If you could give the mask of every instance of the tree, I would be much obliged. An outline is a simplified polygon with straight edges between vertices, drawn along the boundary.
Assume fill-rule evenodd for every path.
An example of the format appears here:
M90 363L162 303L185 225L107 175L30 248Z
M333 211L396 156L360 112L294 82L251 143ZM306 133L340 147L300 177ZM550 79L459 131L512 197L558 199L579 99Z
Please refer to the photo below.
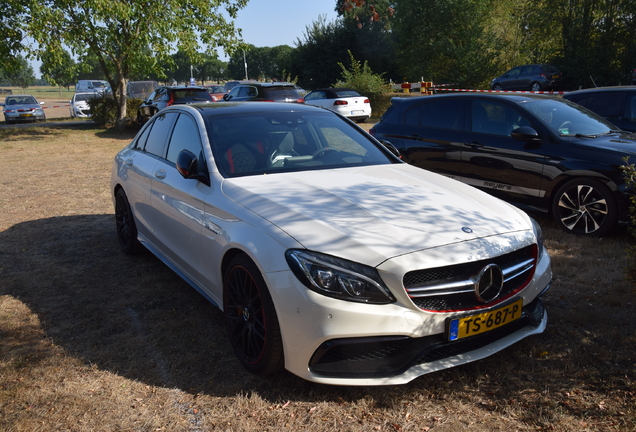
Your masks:
M482 86L494 75L496 68L494 63L495 53L490 49L494 41L492 35L486 31L484 24L488 20L491 0L432 0L425 2L418 0L401 0L396 7L396 12L392 27L396 34L397 51L401 70L408 81L418 81L422 78L427 81L457 84L465 86Z
M23 2L14 0L0 0L0 9L2 12L0 16L0 58L3 60L0 63L0 77L13 70L21 68L18 58L18 54L24 49L22 44L23 36L21 28L21 17L24 12L24 7Z
M68 52L64 51L59 57L51 56L46 53L41 57L42 63L40 67L40 71L43 77L51 84L67 88L75 83L77 79L77 66Z
M69 47L82 63L90 54L96 56L101 69L112 88L117 107L117 129L123 129L127 110L125 89L126 79L132 75L164 74L160 67L165 63L171 64L170 52L176 47L194 60L199 59L198 49L202 46L211 51L219 46L231 53L236 47L240 33L235 28L233 22L227 22L219 8L224 7L230 18L235 18L239 9L245 6L248 0L168 0L161 2L150 2L143 0L50 0L46 2L29 2L25 24L27 33L39 46L37 51L41 57L46 52L56 59L63 55L63 45Z
M9 82L13 86L17 86L25 89L35 82L35 78L33 69L22 55L17 55L14 60L16 66L5 72L4 79Z
M218 82L222 80L226 77L227 67L227 63L220 60L215 56L204 55L205 59L202 64L195 67L195 76L201 81L210 81L210 80Z
M293 76L298 76L299 83L303 88L312 89L330 86L338 81L341 71L338 63L349 64L349 50L356 56L357 52L354 48L358 29L354 26L346 26L342 18L328 23L325 16L320 16L317 21L306 27L303 40L299 39L295 42L297 46L292 55L289 72Z

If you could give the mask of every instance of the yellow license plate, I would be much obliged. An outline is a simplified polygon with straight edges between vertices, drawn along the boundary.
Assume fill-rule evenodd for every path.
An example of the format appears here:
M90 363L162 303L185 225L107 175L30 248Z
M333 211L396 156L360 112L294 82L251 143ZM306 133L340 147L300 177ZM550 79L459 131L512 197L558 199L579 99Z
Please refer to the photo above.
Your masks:
M28 114L20 114L20 117L30 117L34 115L30 113Z
M476 335L498 328L516 320L521 317L523 301L521 298L514 302L490 311L450 320L448 328L448 340L452 341Z

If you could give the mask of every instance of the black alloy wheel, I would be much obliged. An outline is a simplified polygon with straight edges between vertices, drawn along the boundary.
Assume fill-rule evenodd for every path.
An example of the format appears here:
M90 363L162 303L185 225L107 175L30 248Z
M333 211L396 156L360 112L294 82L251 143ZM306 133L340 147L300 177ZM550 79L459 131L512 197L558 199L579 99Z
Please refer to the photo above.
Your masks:
M617 219L617 205L611 191L602 182L592 179L574 179L561 186L555 194L552 206L553 216L558 225L564 230L575 234L593 236L601 236L608 233L614 226Z
M141 244L137 238L137 229L131 209L125 193L123 189L119 189L116 194L115 207L116 230L118 239L123 252L130 255L138 253L141 249Z
M502 89L502 85L498 83L494 84L494 85L492 89L497 91L501 91Z
M229 338L236 355L247 370L255 374L268 375L280 371L284 365L283 347L278 320L271 297L260 272L255 264L245 255L241 254L234 257L227 268L224 278L223 307Z

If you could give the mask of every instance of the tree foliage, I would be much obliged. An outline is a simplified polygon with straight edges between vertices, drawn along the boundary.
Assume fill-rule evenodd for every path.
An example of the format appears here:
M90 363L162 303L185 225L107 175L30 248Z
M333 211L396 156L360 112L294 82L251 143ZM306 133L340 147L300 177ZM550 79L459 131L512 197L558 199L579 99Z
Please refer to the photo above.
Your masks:
M40 67L40 71L44 79L46 79L51 85L55 85L63 87L69 87L75 84L77 77L77 66L75 62L67 51L63 51L60 56L52 56L47 53L44 53L41 58L42 62Z
M46 52L54 58L61 58L64 46L68 47L81 61L88 56L95 56L108 81L113 89L118 108L117 117L117 126L123 129L126 110L125 84L128 77L135 75L163 74L163 65L173 63L170 54L176 47L194 61L199 59L199 48L204 47L210 52L216 47L222 47L228 52L232 52L238 43L239 35L232 22L227 22L219 8L224 8L231 19L236 17L237 11L246 5L247 0L168 0L161 2L148 2L144 0L50 0L43 2L29 2L25 29L30 37L38 43L40 56Z
M35 77L33 69L22 55L18 55L12 60L14 65L14 66L4 72L3 80L7 82L12 86L17 86L25 89L35 82Z

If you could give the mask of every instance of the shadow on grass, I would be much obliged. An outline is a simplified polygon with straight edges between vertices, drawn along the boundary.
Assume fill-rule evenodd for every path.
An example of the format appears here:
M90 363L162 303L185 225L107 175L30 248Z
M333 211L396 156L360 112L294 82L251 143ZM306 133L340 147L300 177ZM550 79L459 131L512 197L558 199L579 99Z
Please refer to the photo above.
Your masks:
M489 410L501 401L516 400L531 389L539 393L545 391L564 392L587 379L608 391L622 384L617 381L634 361L632 357L615 364L609 361L598 364L597 353L606 349L602 340L591 338L585 333L551 325L544 335L529 338L485 360L422 377L407 385L378 388L362 387L332 387L307 382L286 372L270 377L260 377L249 374L240 366L227 339L222 313L148 252L132 257L121 253L114 229L114 215L86 215L50 218L16 224L0 234L0 295L9 295L26 304L39 318L48 337L68 353L100 368L151 385L222 397L256 393L273 404L283 400L325 402L352 401L369 396L373 397L377 406L394 404L400 398L462 398L466 388L478 389L481 398L489 401L482 409ZM558 323L567 312L556 306L554 317ZM548 302L548 312L560 300L556 297ZM566 352L560 349L566 345L573 348ZM634 331L634 321L625 324Z

